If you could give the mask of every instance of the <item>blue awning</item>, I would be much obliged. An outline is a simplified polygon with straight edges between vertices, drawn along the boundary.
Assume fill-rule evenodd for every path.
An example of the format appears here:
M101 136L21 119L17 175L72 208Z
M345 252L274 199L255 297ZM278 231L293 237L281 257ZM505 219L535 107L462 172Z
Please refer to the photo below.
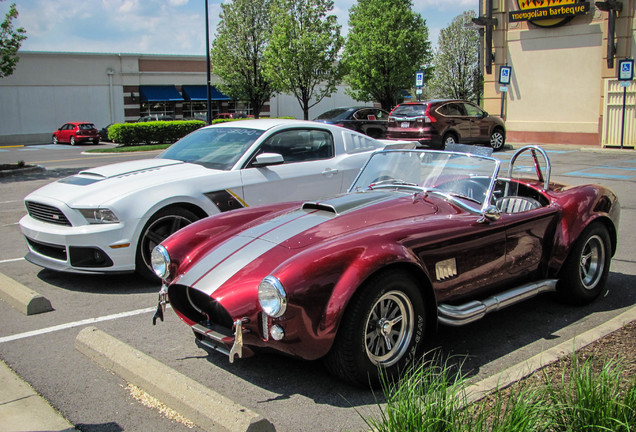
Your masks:
M207 93L205 85L183 85L182 88L183 95L186 100L195 101L207 101ZM224 101L231 100L231 98L227 96L220 91L214 86L210 86L210 92L211 100L219 101L224 100Z
M162 86L140 86L140 97L142 101L147 102L156 102L179 101L183 101L184 99L178 91L174 85L164 85Z

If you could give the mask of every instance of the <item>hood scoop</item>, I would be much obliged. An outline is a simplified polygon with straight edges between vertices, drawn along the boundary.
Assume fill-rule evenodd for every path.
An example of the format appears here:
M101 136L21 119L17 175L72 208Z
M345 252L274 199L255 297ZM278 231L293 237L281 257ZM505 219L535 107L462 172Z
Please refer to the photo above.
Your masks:
M325 211L337 215L341 214L384 201L395 197L395 193L387 191L375 191L371 192L365 192L353 193L322 201L317 201L305 202L302 206L302 210L309 211Z

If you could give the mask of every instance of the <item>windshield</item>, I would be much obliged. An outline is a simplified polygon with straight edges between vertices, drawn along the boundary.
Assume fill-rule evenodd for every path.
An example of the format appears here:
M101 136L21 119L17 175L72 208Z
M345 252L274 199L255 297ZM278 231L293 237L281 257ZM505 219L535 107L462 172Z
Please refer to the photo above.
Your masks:
M211 128L200 129L186 136L161 153L157 158L177 160L200 164L206 167L221 170L230 170L239 159L262 134L263 130L229 127L215 127Z
M421 116L425 115L427 104L415 104L411 105L400 105L395 108L394 109L391 114L392 116L413 117Z
M382 188L403 188L420 190L439 194L444 196L460 199L473 210L480 210L486 207L494 182L499 170L500 162L493 158L466 153L422 150L386 150L373 154L353 184L349 191L361 191Z

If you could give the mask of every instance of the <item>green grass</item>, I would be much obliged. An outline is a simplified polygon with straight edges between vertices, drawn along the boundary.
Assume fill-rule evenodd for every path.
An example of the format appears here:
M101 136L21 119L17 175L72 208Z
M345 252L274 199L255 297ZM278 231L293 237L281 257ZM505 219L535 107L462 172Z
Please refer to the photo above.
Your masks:
M396 383L386 379L382 379L382 390L386 403L383 407L379 402L380 416L363 419L373 431L383 432L420 431L445 432L524 432L528 431L555 432L636 432L636 377L632 376L626 380L621 363L614 359L580 362L574 354L560 371L560 379L543 372L539 383L535 380L525 380L508 388L495 391L488 397L471 405L467 405L467 379L448 362L439 362L436 358L411 367Z
M87 153L121 153L130 152L149 151L162 150L168 148L171 144L158 144L154 145L149 145L127 146L120 146L116 147L104 148L88 150Z

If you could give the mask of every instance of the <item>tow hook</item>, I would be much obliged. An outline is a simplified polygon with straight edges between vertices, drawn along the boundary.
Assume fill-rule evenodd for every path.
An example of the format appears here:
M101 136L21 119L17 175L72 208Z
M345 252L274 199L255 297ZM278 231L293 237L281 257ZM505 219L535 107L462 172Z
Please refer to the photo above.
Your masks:
M164 314L166 306L169 303L167 287L168 286L162 285L161 289L159 292L158 304L157 309L153 317L153 325L157 325L156 324L157 319L160 319L163 323L164 319Z
M232 364L236 355L240 358L242 358L243 348L243 331L242 324L250 322L248 318L241 318L243 319L238 319L234 322L235 332L235 337L233 345L229 353L229 360Z

